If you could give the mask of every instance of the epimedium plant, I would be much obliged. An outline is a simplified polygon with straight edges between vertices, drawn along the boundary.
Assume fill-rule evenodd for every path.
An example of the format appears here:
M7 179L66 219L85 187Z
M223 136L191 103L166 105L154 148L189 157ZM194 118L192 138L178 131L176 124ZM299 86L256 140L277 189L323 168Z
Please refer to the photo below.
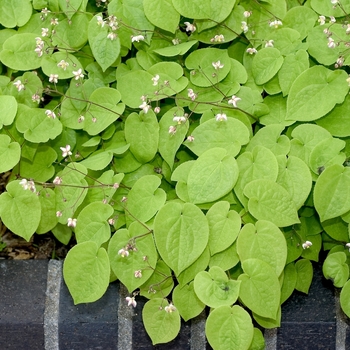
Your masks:
M197 316L207 307L211 308L206 324L206 336L213 349L264 349L264 339L259 327L272 328L280 326L281 306L295 290L307 293L313 277L312 261L318 262L321 249L329 251L323 266L324 275L341 289L340 300L344 312L350 317L349 249L350 197L349 139L350 127L348 112L350 107L348 66L350 62L350 0L267 1L149 0L2 0L0 4L0 171L12 173L5 193L0 195L0 218L8 228L25 239L51 231L62 243L68 243L74 234L77 242L64 261L64 278L75 303L93 302L104 294L110 282L119 279L131 294L125 299L130 307L135 307L139 294L149 299L143 310L144 325L154 344L169 342L178 335L181 318L187 321Z

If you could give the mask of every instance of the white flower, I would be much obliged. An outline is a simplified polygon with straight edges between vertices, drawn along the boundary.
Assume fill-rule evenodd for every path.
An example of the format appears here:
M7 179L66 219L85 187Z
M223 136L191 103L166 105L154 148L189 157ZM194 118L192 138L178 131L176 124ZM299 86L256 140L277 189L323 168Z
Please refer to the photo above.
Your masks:
M43 37L48 36L49 28L41 28L42 30L41 36Z
M169 305L164 308L167 313L171 313L176 310L176 308L171 302Z
M53 181L54 184L58 185L62 184L62 178L57 176L56 176L54 180Z
M64 60L62 60L56 65L59 67L63 69L63 70L67 70L66 69L69 65L69 63Z
M154 113L158 114L160 112L161 108L158 106L154 108Z
M137 304L137 302L136 302L134 297L126 297L126 301L128 302L128 306L133 306L135 308Z
M128 250L127 250L123 248L118 251L118 255L121 255L124 259L124 257L128 257L129 255L129 254Z
M318 19L318 22L321 24L319 25L324 25L326 20L326 17L322 15L320 15Z
M245 18L247 18L251 16L252 12L253 11L244 11L243 15L244 15Z
M85 119L86 118L82 115L80 115L80 117L78 119L78 123L80 123L84 121Z
M226 114L222 113L221 115L220 113L215 116L217 122L218 121L227 121L227 117Z
M52 111L50 110L46 110L45 113L48 117L54 119L56 118L56 114Z
M332 40L331 36L329 39L328 37L328 41L327 46L330 48L334 48L336 47L336 43L335 42L333 38Z
M72 71L75 80L79 80L80 78L84 78L84 74L82 73L82 69L80 68L76 71Z
M225 65L221 64L220 60L216 62L212 62L212 64L215 70L217 70L223 68L224 66Z
M142 35L136 35L138 36L133 36L131 37L131 41L134 42L136 41L137 42L145 40L145 37Z
M173 119L174 122L177 122L177 124L181 124L185 122L186 122L187 118L186 120L186 117L182 116L175 116Z
M68 156L72 155L72 152L70 151L71 149L70 145L66 145L65 147L60 147L60 148L62 152L62 157L64 158Z
M237 108L237 102L241 100L242 99L236 96L234 94L228 102L228 104L232 104L233 106L233 107Z
M25 190L27 190L29 188L28 181L26 179L22 179L19 183L23 188Z
M34 51L35 52L39 55L37 56L40 57L43 55L43 49L41 47L37 46Z
M108 39L112 40L116 39L117 35L116 33L110 32L107 36Z
M340 56L337 60L335 64L335 68L338 68L343 66L344 62L344 57L342 56Z
M278 27L283 25L282 21L278 20L275 20L269 23L270 27L278 28Z
M104 26L106 22L103 20L102 16L96 16L97 22L97 24L101 26L101 27L105 27Z
M41 98L40 100L40 95L36 94L33 94L32 97L32 101L37 103L41 103L40 102Z
M241 24L241 28L245 34L246 33L247 33L249 29L247 23L244 21L242 21Z
M312 246L312 242L308 241L307 241L303 243L302 246L303 249L307 249L311 247Z
M54 26L59 24L58 19L59 18L52 18L50 21L51 25L53 25Z
M220 43L225 41L224 35L222 34L218 34L220 35L215 35L214 37L209 40L212 42L216 42Z
M194 140L194 136L190 135L187 137L187 141L189 142L193 142Z
M180 44L181 41L179 40L181 39L176 38L172 39L172 41L173 45L177 45Z
M46 8L45 8L41 10L41 14L42 12L45 17L49 14L48 13L52 12Z
M62 217L62 212L61 211L57 211L56 213L56 217Z
M177 129L176 128L175 126L170 126L168 132L173 135L175 134Z
M156 75L153 77L152 76L153 86L156 86L158 84L159 78L160 78L158 74Z
M140 270L136 270L134 273L135 278L142 278L142 271Z
M58 83L58 78L59 78L58 74L50 74L49 78L49 82L54 83Z
M147 114L150 108L151 108L150 104L149 106L145 100L144 102L138 107L142 109L145 114Z
M193 89L188 89L188 97L191 98L192 102L193 101L197 98L197 94L195 93L194 93Z
M12 84L17 88L18 92L19 92L25 89L24 83L23 85L21 81L22 80L18 80Z
M350 243L346 243L345 245L349 250L350 253Z
M335 17L334 16L330 16L330 23L335 23L336 21Z
M257 53L257 50L254 48L248 48L246 51L247 53L252 55Z
M77 223L77 219L76 218L72 219L73 218L68 218L67 222L67 226L70 227L71 227L75 228Z
M274 47L274 40L268 40L265 45L265 47Z
M113 226L115 223L115 219L111 218L108 220L108 223Z
M331 4L336 5L338 4L338 0L331 0Z
M184 23L186 26L186 32L190 32L192 33L196 31L196 29L195 25L190 23L191 22L184 22Z

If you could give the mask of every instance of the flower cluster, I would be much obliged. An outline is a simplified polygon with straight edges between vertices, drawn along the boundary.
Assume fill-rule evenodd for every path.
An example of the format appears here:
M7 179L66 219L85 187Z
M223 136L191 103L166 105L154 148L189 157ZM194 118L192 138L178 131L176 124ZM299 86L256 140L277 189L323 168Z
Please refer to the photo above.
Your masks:
M44 54L43 53L45 43L42 39L41 37L37 37L35 38L36 42L36 46L34 52L36 52L39 58L40 57Z
M25 190L29 190L34 193L36 192L36 189L34 181L25 179L22 179L19 183L23 188Z
M12 84L16 87L18 91L19 92L25 89L25 87L23 83L22 84L21 80L17 79L19 80L17 80Z
M304 249L308 249L312 246L312 242L308 241L306 241L302 244L302 248Z

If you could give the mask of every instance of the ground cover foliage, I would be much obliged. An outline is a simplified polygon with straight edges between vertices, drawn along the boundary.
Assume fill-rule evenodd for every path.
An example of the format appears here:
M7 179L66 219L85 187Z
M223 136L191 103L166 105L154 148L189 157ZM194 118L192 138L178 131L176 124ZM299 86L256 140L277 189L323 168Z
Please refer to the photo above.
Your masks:
M1 0L0 5L0 172L12 171L6 191L0 195L0 218L8 228L25 239L51 231L62 242L67 244L74 234L78 244L70 250L64 263L64 277L75 303L93 302L104 294L110 282L119 279L131 293L126 302L135 307L139 294L149 299L143 310L144 325L154 344L170 342L179 333L181 317L186 321L199 315L207 305L211 308L206 324L206 336L213 349L264 349L264 339L258 327L271 328L280 326L281 306L295 290L307 293L312 280L312 261L318 261L321 249L329 251L323 266L324 275L342 290L340 300L343 310L350 317L349 246L350 200L349 135L350 0L267 1L151 0Z

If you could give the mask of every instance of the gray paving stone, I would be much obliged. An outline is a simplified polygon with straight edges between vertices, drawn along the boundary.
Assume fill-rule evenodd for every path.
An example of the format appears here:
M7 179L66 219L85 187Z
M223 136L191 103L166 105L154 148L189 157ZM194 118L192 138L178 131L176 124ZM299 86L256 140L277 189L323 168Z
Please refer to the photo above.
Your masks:
M82 304L74 305L73 300L62 278L60 297L59 318L58 333L59 331L59 350L113 350L118 349L118 283L111 283L104 297L93 303Z
M30 349L37 350L44 349L44 320L45 298L48 262L45 260L26 260L22 261L12 260L2 260L0 266L0 350L26 350Z

